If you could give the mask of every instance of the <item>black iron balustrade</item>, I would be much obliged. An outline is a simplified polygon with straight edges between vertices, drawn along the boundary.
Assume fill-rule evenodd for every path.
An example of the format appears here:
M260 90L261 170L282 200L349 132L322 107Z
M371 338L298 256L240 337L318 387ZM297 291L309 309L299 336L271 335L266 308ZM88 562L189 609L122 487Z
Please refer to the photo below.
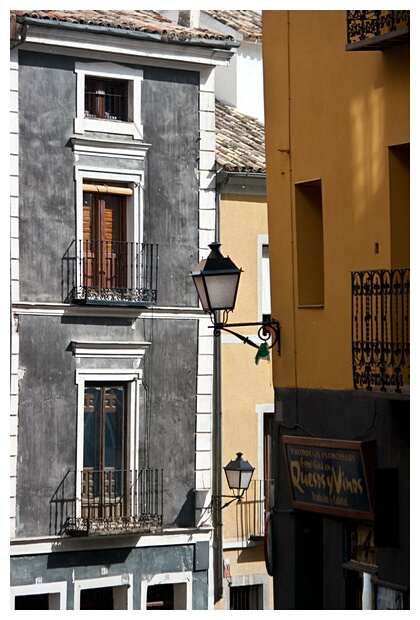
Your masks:
M68 473L51 501L51 505L55 507L54 529L56 533L64 533L75 536L86 535L101 535L155 531L163 526L163 469L119 470L110 468L101 470L86 469L81 472L72 471Z
M352 336L353 376L354 388L369 390L378 389L383 392L393 389L397 393L401 393L403 387L409 385L410 351L410 269L405 269L358 271L352 273Z
M274 480L252 480L250 485L243 497L236 505L240 515L239 519L241 530L240 534L243 540L253 539L260 540L264 535L265 519L266 513L269 508L269 502L271 490L274 483Z
M381 50L396 45L405 43L409 43L410 31L410 10L356 10L354 11L347 11L347 50Z
M73 242L63 258L63 295L66 301L81 304L132 305L148 306L156 304L157 300L158 278L158 244L140 244L136 242L128 242L97 240L79 240Z

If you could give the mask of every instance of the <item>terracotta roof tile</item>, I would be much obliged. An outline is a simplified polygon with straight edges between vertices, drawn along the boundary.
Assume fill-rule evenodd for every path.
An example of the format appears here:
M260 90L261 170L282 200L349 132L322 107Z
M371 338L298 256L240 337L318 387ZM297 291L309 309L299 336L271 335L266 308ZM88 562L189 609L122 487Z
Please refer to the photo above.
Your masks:
M10 14L16 16L17 21L22 21L26 18L32 18L58 22L73 23L142 32L159 35L165 42L184 42L193 38L197 39L221 41L233 41L233 37L212 32L206 29L188 28L175 23L152 10L12 10Z
M266 169L265 158L265 143L264 126L259 120L241 113L233 108L216 100L216 162L228 171L265 173Z
M262 17L260 13L250 10L205 10L203 12L220 22L230 27L243 35L247 39L254 41L262 41Z
M153 11L131 10L14 10L10 12L20 21L26 17L55 21L99 26L159 34L165 40L178 41L192 37L220 40L234 40L230 37L201 29L192 29L181 26ZM218 163L229 171L254 172L265 172L264 125L254 118L244 115L227 105L216 101L216 158ZM217 14L217 19L227 19L229 13L231 17L230 24L235 22L237 29L245 27L244 14L255 14L258 18L261 23L260 15L252 11L206 11L210 14Z

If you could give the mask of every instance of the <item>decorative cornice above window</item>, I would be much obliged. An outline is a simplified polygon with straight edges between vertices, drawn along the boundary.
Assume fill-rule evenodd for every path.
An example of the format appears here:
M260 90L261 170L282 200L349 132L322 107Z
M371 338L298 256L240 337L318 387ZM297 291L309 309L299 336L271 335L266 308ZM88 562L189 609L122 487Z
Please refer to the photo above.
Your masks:
M136 358L143 357L147 349L151 343L147 342L136 343L130 342L83 342L71 341L71 344L73 355L77 357L84 357L95 358L99 357L104 358Z
M70 140L75 153L87 155L106 156L144 160L150 145L137 140L129 142L122 140L116 140L103 138L99 139L93 137L73 136Z

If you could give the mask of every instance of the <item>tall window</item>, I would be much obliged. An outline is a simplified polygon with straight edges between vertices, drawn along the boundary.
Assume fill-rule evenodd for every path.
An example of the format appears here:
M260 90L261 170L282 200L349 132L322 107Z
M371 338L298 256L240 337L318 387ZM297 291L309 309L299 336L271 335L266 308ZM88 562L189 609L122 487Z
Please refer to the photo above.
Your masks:
M261 269L261 311L263 321L271 321L271 306L270 283L269 249L268 242L267 244L263 243L261 250L261 262L262 260Z
M130 188L118 185L107 186L99 183L87 182L83 184L83 261L84 285L102 288L123 288L127 286L129 263L127 253L128 247L126 242L127 216L126 197L131 196L133 192Z
M84 402L84 432L82 510L89 518L115 517L125 513L126 492L128 451L127 440L126 387L122 385L113 385L107 384L101 385L88 383L85 387Z
M269 247L268 242L268 234L263 235L258 235L257 245L258 244L257 254L258 260L258 321L271 321L271 302L270 279Z
M322 306L324 302L324 258L323 235L322 191L320 180L296 184L296 226L298 273L298 302L300 306Z

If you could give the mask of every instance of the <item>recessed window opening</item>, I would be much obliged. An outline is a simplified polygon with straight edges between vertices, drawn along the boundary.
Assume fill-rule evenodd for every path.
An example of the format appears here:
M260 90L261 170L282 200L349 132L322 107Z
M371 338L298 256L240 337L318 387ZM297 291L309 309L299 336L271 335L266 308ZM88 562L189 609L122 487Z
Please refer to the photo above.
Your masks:
M262 585L245 585L241 586L230 586L230 610L252 610L263 609L263 589Z
M174 601L174 584L159 584L157 585L152 585L147 587L147 610L175 610Z
M85 118L98 118L111 120L128 121L127 109L128 95L128 85L126 81L122 80L107 79L103 78L99 79L87 76L85 77Z
M143 134L141 119L141 88L143 77L143 72L133 67L106 62L96 62L92 63L76 62L75 67L77 87L76 114L74 128L76 134L82 134L88 132L129 135L138 140L142 140Z
M40 594L36 594L16 596L15 599L15 610L50 610L49 601L49 593L42 593Z
M20 610L53 610L66 609L67 597L67 582L48 582L46 583L35 583L27 585L15 586L11 586L11 609Z
M299 306L324 306L324 253L323 230L323 213L321 181L317 180L295 185L296 209L297 264L298 276L298 300Z
M113 587L103 587L101 588L90 588L81 590L80 595L80 610L114 610L114 606Z

